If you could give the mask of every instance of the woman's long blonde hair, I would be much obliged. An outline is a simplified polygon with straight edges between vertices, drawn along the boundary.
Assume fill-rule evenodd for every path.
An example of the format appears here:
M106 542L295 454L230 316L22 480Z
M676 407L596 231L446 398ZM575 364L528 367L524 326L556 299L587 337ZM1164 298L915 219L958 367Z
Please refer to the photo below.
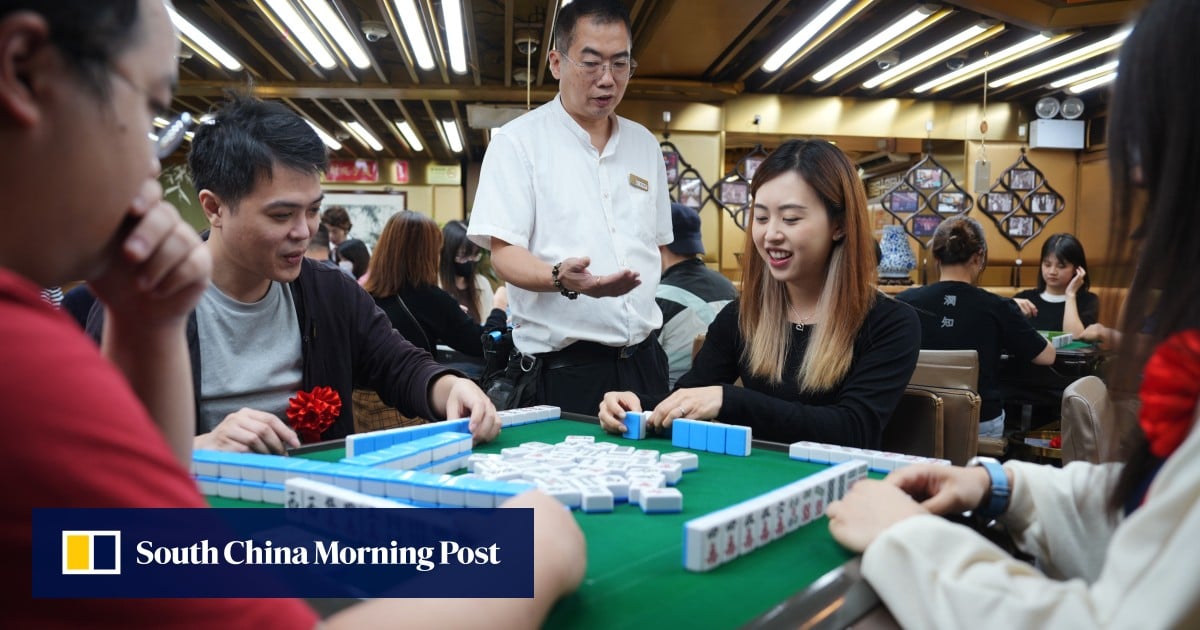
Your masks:
M815 326L797 376L797 387L804 392L830 391L846 377L853 359L853 344L876 298L875 278L877 265L873 240L869 232L864 187L853 164L839 149L824 140L792 140L785 143L767 157L756 172L751 190L753 196L764 183L788 172L795 172L813 188L825 206L830 225L842 225L844 236L833 243L824 285L817 307L819 325ZM790 323L787 318L788 300L785 284L772 277L755 248L751 228L747 227L744 252L744 269L739 308L739 327L745 341L742 359L752 374L777 384L782 382L785 361L791 346Z

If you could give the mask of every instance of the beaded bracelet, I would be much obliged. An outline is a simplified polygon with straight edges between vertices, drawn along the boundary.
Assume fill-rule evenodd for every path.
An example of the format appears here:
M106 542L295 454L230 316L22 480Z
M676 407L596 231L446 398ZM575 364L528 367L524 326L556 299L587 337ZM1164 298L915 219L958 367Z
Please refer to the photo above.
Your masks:
M570 290L564 287L559 277L560 268L563 262L559 262L554 265L552 269L553 283L554 287L564 296L572 300L577 299L579 292Z

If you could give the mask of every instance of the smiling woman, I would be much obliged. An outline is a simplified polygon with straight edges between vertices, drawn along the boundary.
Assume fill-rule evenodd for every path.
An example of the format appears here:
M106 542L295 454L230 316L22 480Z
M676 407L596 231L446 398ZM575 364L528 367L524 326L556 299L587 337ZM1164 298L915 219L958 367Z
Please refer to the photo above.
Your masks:
M758 255L746 257L741 297L724 308L713 323L689 373L680 378L670 396L610 391L599 414L607 431L622 431L624 410L654 409L648 425L665 429L678 416L752 426L756 438L782 442L806 440L878 449L884 426L890 418L915 367L918 354L918 322L912 310L874 290L876 257L867 224L864 188L850 160L830 142L793 140L785 143L765 159L755 174L752 193L753 221L746 233L746 252L752 248ZM732 385L740 378L745 387Z

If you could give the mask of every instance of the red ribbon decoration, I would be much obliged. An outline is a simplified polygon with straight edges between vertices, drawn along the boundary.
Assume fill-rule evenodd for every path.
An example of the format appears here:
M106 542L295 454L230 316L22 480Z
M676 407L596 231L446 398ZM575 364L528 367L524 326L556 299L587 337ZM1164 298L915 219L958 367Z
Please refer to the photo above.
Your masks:
M310 392L298 391L295 397L289 398L289 405L286 413L291 426L297 433L302 443L318 442L322 433L331 426L340 415L342 404L339 393L331 387L317 386Z
M1149 443L1151 454L1164 459L1170 456L1186 438L1191 430L1200 393L1200 330L1191 329L1171 335L1157 347L1145 366L1140 395L1142 405L1139 415L1139 423Z

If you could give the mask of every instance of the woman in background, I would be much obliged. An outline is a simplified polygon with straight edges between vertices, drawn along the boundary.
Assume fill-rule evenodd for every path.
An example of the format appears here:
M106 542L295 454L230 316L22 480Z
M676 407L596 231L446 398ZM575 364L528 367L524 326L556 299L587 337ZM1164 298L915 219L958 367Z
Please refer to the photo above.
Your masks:
M442 233L432 219L420 213L406 210L392 216L384 226L370 262L370 273L364 286L392 321L394 327L409 341L437 356L437 344L444 344L470 357L483 358L481 335L488 330L503 330L507 324L505 311L501 308L492 308L483 327L470 319L452 296L438 286L438 263L442 240Z
M804 440L878 449L884 430L910 379L919 355L919 325L912 309L878 292L874 286L877 264L867 216L865 191L853 163L831 143L821 140L786 142L766 158L754 176L751 223L746 232L744 281L740 297L727 305L712 322L691 370L680 378L672 394L608 392L599 411L602 426L609 432L624 432L623 412L653 409L647 424L662 429L679 417L751 426L755 438L787 443ZM745 387L732 385L740 377Z
M486 277L476 272L477 266L483 255L482 250L467 238L467 225L461 221L454 220L447 223L442 229L443 243L441 250L439 278L441 286L446 292L455 297L471 319L478 323L482 323L484 314L491 312L494 293L490 283Z
M1001 355L1007 352L1014 361L1045 365L1053 364L1056 356L1054 346L1032 327L1011 300L1007 300L974 285L986 265L987 245L982 227L975 219L956 215L941 222L928 245L939 265L940 277L938 282L904 291L896 298L917 307L921 321L921 348L939 350L972 349L977 351L979 363L979 393L982 398L980 433L982 437L1000 438L1003 434L1005 415L1003 407L1004 399L998 375Z
M1086 272L1087 263L1083 246L1075 236L1068 233L1061 233L1050 236L1044 243L1041 254L1041 271L1038 277L1037 290L1029 289L1016 294L1013 299L1035 329L1047 331L1064 331L1079 339L1086 327L1098 322L1099 298L1089 291L1090 281Z
M1200 3L1161 0L1150 3L1123 46L1110 109L1108 155L1113 195L1113 262L1132 262L1127 234L1137 234L1139 257L1126 305L1120 354L1109 384L1111 391L1131 393L1140 389L1141 411L1122 464L1074 462L1062 468L1010 460L1001 466L991 461L973 467L909 466L880 481L858 481L842 501L827 506L831 534L851 551L863 551L861 572L900 624L907 628L1200 628L1200 572L1196 571L1196 532L1200 530L1200 432L1197 428L1200 369L1200 221L1196 211L1193 177L1200 164L1200 122L1194 114L1200 83L1179 80L1178 71L1200 57ZM969 510L985 518L1000 518L1021 549L1037 558L1036 566L1017 560L967 527L935 516Z

